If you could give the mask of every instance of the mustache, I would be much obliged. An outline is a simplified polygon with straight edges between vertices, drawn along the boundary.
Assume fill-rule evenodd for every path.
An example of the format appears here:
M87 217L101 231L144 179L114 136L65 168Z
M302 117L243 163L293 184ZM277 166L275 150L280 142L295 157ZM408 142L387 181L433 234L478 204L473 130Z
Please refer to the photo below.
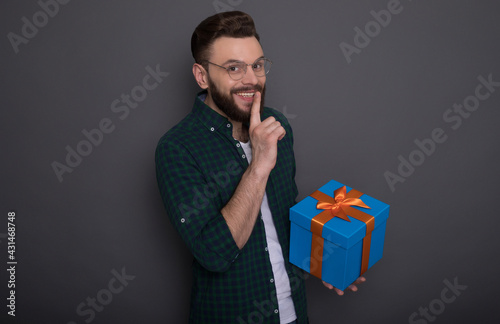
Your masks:
M260 85L256 85L252 87L242 87L233 89L232 88L230 92L232 93L232 94L237 92L252 91L252 90L262 92L264 88Z

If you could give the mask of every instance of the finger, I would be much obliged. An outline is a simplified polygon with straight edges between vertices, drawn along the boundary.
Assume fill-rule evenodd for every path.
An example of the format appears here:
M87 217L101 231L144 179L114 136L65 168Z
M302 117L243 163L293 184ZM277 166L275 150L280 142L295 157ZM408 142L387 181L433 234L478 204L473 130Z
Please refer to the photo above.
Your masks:
M341 290L337 288L334 288L334 289L339 296L343 296L344 294L345 293Z
M279 140L283 139L284 138L286 134L286 131L283 127L283 132L282 133L278 139Z
M280 140L285 137L286 133L286 131L281 125L281 123L271 116L261 122L262 125L267 128L267 129L270 133L274 133L274 135L278 136L278 140Z
M274 118L276 117L271 116L260 122L261 125L262 123L262 127L268 128L266 127L272 127L274 124L274 128L275 127L282 125Z
M261 96L260 92L257 91L254 96L253 104L251 110L250 124L250 128L252 128L258 126L261 122L260 110L261 100Z
M362 283L366 281L366 278L362 276L358 278L354 283L354 284L358 284Z
M353 284L347 287L349 288L346 289L352 290L350 291L356 292L358 289L356 285Z
M324 281L322 281L325 287L329 288L327 289L331 289L335 290L336 294L340 296L344 295L344 292L343 291Z
M261 128L262 126L265 130L265 132L270 134L278 131L281 133L280 129L282 129L284 130L280 122L275 120L272 116L261 122Z
M330 284L324 281L322 281L325 287L326 287L331 290L332 289L334 288L333 285Z
M284 128L280 125L279 125L274 129L272 130L272 134L274 137L275 135L277 139L280 140L286 135L286 132Z
M277 141L282 139L286 134L286 130L282 127L280 122L275 120L275 118L271 116L264 120L259 124L260 131L262 135L268 136L269 139L272 139ZM252 126L249 127L252 128Z

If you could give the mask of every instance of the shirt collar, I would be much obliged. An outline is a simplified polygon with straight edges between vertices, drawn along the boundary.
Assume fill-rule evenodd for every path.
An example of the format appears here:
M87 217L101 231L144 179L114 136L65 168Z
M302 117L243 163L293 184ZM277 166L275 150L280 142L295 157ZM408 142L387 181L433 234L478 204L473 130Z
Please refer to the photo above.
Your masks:
M227 118L221 115L204 103L207 94L207 90L199 92L196 96L193 108L193 111L202 124L209 130L213 132L223 126L225 127L230 122Z

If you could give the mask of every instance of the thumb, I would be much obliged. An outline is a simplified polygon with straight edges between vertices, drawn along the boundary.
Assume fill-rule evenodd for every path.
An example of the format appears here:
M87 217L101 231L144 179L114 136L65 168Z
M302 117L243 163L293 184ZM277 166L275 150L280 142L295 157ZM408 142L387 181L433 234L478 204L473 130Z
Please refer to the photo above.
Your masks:
M252 129L257 126L261 123L260 109L261 103L261 93L257 91L254 96L253 104L251 109L250 124L250 129Z

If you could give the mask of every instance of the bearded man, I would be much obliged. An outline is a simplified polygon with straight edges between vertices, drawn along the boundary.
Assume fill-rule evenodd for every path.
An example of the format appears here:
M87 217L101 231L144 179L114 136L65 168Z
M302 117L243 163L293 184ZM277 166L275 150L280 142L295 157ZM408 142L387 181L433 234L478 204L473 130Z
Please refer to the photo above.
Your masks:
M295 165L292 130L286 118L278 111L263 106L266 78L272 63L264 54L252 18L243 12L235 11L211 16L199 24L192 35L191 48L195 62L192 71L196 81L203 91L197 94L191 113L164 135L159 141L156 152L156 166L159 189L170 220L194 256L193 265L193 281L189 323L308 323L305 288L302 271L289 262L289 208L293 206L298 193L295 181Z

